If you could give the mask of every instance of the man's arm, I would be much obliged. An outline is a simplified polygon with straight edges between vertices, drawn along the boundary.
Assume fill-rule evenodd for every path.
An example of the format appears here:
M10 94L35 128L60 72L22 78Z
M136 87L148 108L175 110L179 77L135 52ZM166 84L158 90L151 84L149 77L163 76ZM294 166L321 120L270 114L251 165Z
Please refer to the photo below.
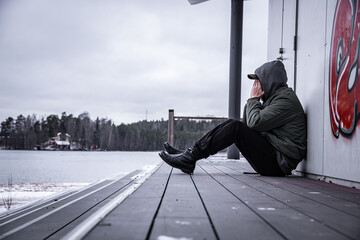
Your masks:
M290 99L285 96L276 98L276 96L272 101L270 105L264 108L260 102L258 98L251 98L248 100L245 115L246 113L246 122L247 126L251 128L260 132L264 132L269 131L282 125L290 121L291 116L292 116L291 112L293 111Z

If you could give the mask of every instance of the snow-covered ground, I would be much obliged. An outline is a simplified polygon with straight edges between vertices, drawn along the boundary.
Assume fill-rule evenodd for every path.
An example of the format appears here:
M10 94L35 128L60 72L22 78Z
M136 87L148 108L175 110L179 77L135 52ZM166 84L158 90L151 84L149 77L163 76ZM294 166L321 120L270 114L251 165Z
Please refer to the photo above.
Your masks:
M0 184L0 214L8 210L5 208L4 200L12 199L12 202L10 210L17 208L25 204L42 199L61 192L67 190L76 189L87 185L90 183L45 183L33 184L28 183L24 184L12 184L10 187L6 184Z

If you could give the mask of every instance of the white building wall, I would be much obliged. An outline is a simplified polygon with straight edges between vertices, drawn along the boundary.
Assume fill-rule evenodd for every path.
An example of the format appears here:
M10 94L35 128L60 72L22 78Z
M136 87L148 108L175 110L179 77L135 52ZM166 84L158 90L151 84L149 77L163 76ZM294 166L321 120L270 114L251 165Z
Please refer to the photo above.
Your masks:
M283 2L283 0L270 0L269 3L269 29L268 42L268 59L274 60L281 57L285 60L284 63L288 76L288 85L294 89L294 53L293 49L294 45L295 25L296 0L287 0ZM280 48L284 49L283 50L283 55L280 54ZM282 22L287 23L282 25Z
M356 183L351 184L359 186L360 180L360 119L356 123L354 131L348 135L342 135L341 133L337 139L331 129L330 113L329 86L329 82L331 51L332 44L331 42L334 20L334 15L337 5L339 5L340 1L329 1L327 3L327 23L326 40L327 38L325 64L326 68L325 75L325 96L324 129L324 175L356 182ZM355 21L355 27L358 33L353 38L354 46L359 44L360 36L358 35L360 27L360 6L357 5L358 17ZM360 103L360 80L358 77L353 92L356 91L356 100ZM344 95L351 99L347 103L353 110L354 104L349 92L349 94ZM360 104L357 109L358 118L360 118ZM346 72L342 75L345 77L350 72ZM342 118L346 118L350 116L341 115ZM360 4L359 0L353 2ZM342 4L347 2L343 0ZM340 14L345 15L342 11ZM352 7L356 9L356 5ZM341 81L345 81L344 77ZM359 65L359 58L357 62Z
M360 187L360 120L356 122L355 130L348 134L339 134L338 138L333 132L331 124L329 93L330 76L331 42L335 11L338 0L315 0L309 1L299 0L298 7L298 24L296 80L296 91L307 115L308 127L308 150L306 159L298 166L297 170L323 179L351 186ZM289 86L294 87L294 53L292 40L295 34L296 0L269 0L269 17L268 60L272 60L280 56L279 49L282 43L285 53L283 54L284 64L288 72ZM345 99L342 104L353 104L354 92L350 95L342 94ZM353 91L357 91L357 98L360 102L359 96L360 80L358 78ZM360 28L360 15L355 26ZM356 111L360 112L360 105Z
M324 138L325 88L325 51L326 13L326 1L320 0L313 0L311 9L305 1L299 1L298 34L298 45L297 84L297 93L307 115L308 129L308 148L307 157L299 168L305 172L320 175L324 175L323 167L324 161Z

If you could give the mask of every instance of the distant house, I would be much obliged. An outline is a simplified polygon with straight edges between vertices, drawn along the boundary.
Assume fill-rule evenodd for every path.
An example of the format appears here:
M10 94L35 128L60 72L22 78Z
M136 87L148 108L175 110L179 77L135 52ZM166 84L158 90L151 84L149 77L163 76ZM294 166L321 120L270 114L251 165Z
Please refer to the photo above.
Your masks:
M56 149L65 150L70 150L70 135L66 133L65 134L59 133L58 133L55 140L54 141L54 145Z
M58 133L57 136L53 137L47 142L43 145L45 146L44 149L47 150L70 150L70 140L71 136L69 134L65 133Z

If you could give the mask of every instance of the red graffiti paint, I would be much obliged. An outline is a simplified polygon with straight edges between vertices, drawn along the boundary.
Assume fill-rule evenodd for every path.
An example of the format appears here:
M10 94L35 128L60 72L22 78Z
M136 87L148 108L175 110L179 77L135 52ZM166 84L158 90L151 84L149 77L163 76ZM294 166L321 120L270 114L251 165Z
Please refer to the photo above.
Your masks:
M338 137L340 133L347 136L353 134L359 122L360 114L358 105L360 101L359 65L360 39L359 35L360 31L360 9L358 0L338 0L335 12L332 33L330 56L329 96L330 110L330 116L332 131L335 137Z

